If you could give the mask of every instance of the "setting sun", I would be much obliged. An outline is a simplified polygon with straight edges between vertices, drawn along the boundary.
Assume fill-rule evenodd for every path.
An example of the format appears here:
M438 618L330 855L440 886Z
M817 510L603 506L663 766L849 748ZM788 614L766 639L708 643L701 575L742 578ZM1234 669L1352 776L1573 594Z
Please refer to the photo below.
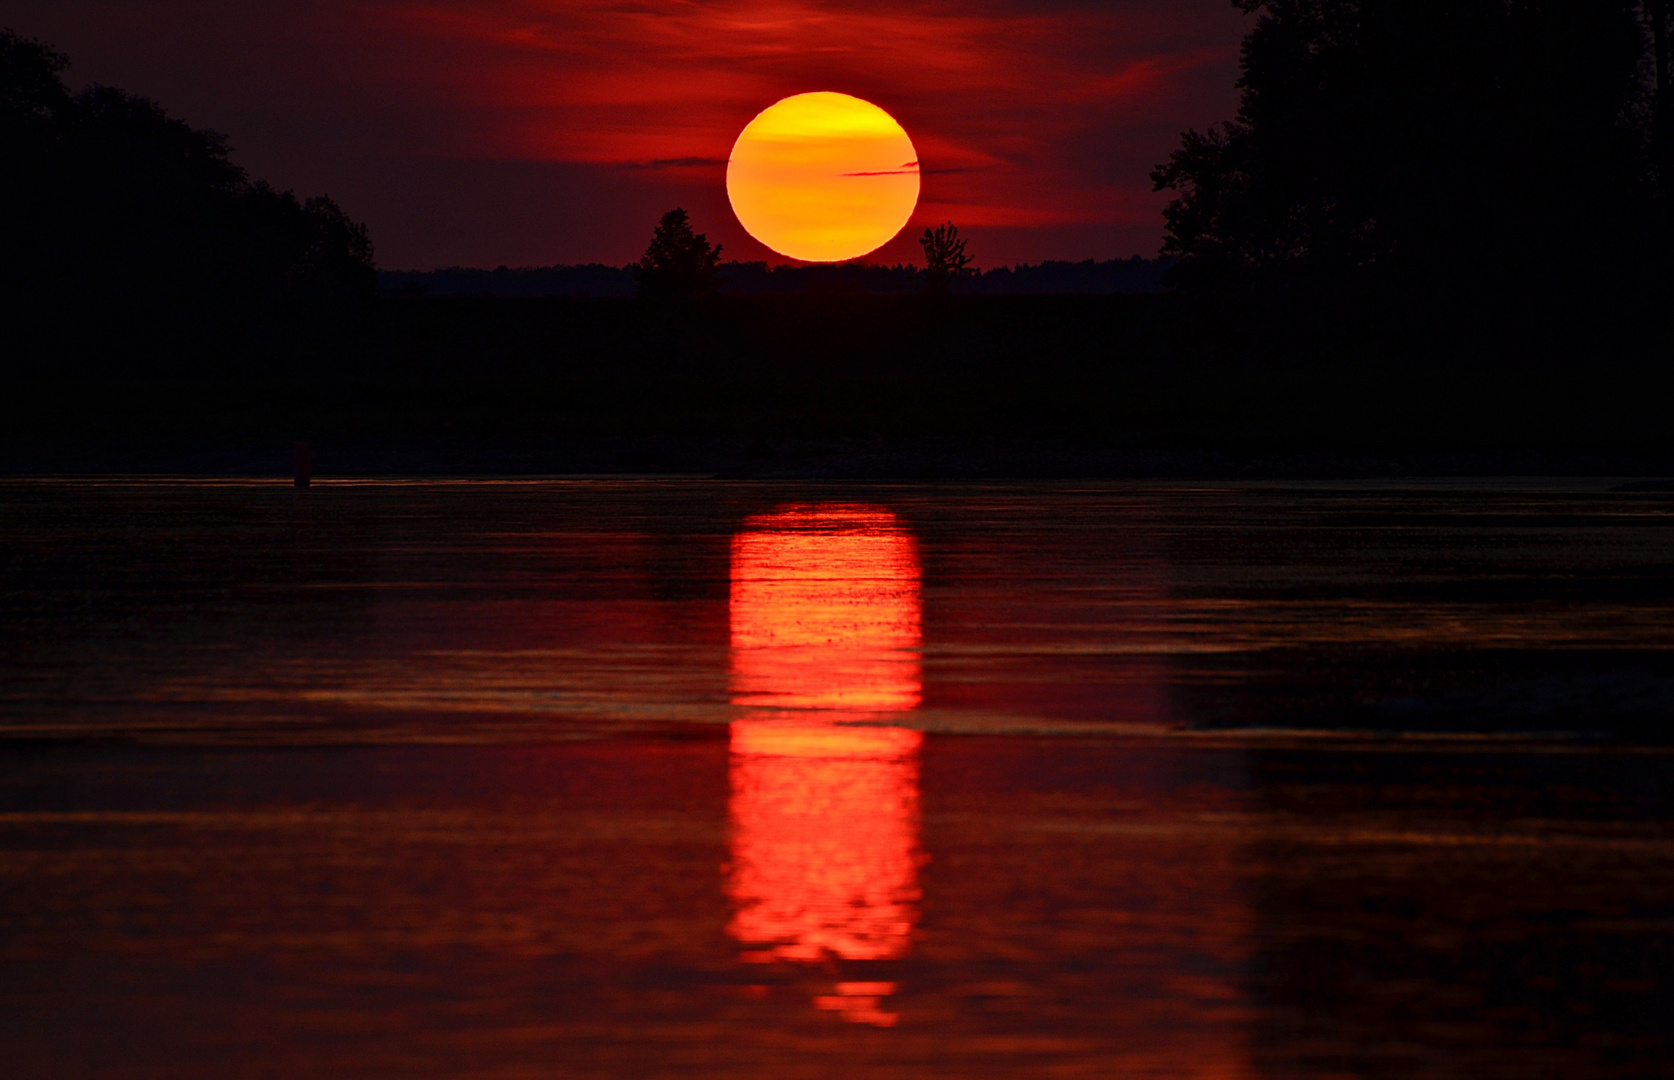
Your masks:
M834 262L860 257L880 247L902 230L918 201L921 175L916 150L902 126L879 106L845 94L815 91L782 99L756 116L740 133L728 161L727 190L734 213L749 234L777 253L805 261Z

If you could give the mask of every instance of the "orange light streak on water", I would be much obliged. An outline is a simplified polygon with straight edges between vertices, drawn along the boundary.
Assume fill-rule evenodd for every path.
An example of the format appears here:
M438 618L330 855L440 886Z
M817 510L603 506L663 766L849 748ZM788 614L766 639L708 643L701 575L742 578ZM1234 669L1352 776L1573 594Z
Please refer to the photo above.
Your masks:
M871 508L812 506L751 519L733 541L731 557L731 698L748 716L731 724L731 861L726 887L735 911L728 930L754 962L878 961L905 955L917 917L919 731L881 725L918 705L922 695L920 570L915 540L891 513ZM855 1022L889 1026L898 1019L880 1006L896 987L885 981L845 981L814 1002Z
M735 705L793 710L837 710L858 716L821 715L818 720L865 719L865 714L899 712L917 707L921 697L920 649L922 640L919 560L915 541L890 512L865 507L795 508L750 520L732 543L730 609L733 701Z

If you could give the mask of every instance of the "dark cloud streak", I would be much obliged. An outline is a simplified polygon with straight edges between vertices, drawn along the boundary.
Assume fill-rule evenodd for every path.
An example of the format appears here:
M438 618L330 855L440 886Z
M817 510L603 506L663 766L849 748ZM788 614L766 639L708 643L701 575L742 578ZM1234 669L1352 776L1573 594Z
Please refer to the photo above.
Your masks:
M723 168L729 163L727 158L719 158L686 157L678 158L656 159L648 162L628 164L620 167L631 170L652 171L663 171L671 169L702 168Z

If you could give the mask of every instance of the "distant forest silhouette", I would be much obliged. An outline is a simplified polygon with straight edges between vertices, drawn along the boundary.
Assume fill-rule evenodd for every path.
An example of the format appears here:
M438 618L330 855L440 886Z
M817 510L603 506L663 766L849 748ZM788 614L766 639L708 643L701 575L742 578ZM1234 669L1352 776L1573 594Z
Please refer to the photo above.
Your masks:
M484 269L453 267L427 271L382 271L379 276L384 291L393 295L450 297L631 297L638 292L637 266L581 265ZM951 284L951 292L970 295L1039 294L1103 294L1159 291L1172 259L1149 259L1136 255L1126 259L1070 261L1054 260L972 272ZM846 293L907 296L924 292L925 268L906 264L883 265L856 262L827 265L770 265L763 261L720 263L716 269L720 294L746 296L809 293Z

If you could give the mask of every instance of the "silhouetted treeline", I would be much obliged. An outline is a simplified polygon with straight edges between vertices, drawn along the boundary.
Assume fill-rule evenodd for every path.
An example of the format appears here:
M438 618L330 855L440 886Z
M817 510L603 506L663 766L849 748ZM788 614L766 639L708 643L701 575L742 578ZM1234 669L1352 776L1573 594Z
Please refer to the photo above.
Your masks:
M1063 294L1137 293L1161 290L1165 274L1175 261L1170 258L1146 258L1136 255L1126 259L1072 262L1059 260L990 269L952 283L950 290L959 293L986 295L1016 293Z
M351 329L267 355L231 347L203 377L170 377L114 351L70 365L45 362L11 377L0 400L0 472L270 469L288 477L296 440L313 444L316 476L358 471L550 472L654 471L869 475L1199 475L1282 457L1284 471L1674 475L1674 427L1666 418L1674 365L1625 349L1582 365L1533 356L1515 366L1463 362L1438 350L1343 361L1332 353L1254 364L1225 349L1188 305L1165 293L1088 296L892 296L808 292L666 304L621 298L386 297Z
M1483 330L1529 338L1567 327L1591 332L1614 323L1658 323L1667 298L1670 232L1665 208L1674 176L1659 176L1654 148L1659 108L1657 46L1647 18L1666 20L1665 5L1625 0L1234 0L1259 18L1242 45L1242 107L1233 121L1207 132L1190 132L1153 179L1179 196L1167 209L1165 254L1180 258L1169 281L1191 295L1245 298L1239 313L1283 311L1289 325L1337 323L1359 333L1367 316L1388 331Z
M327 197L303 199L252 180L230 160L226 137L176 120L155 103L112 87L94 86L73 93L61 78L69 60L42 44L0 30L0 214L4 215L5 249L0 264L0 308L11 336L58 338L104 334L112 341L225 342L225 336L274 318L339 310L374 296L377 280L368 232Z
M636 294L635 268L588 265L486 270L455 267L430 271L384 271L379 275L385 292L442 297L624 297ZM953 292L971 294L1095 294L1157 291L1172 259L1147 259L1137 255L1127 259L1072 262L1057 260L990 269L961 279L951 285ZM829 292L889 295L906 295L923 291L923 269L915 266L848 263L826 266L770 266L764 262L730 262L720 266L723 294L764 295Z
M386 293L403 296L532 298L537 297L632 297L638 292L633 265L619 267L592 263L588 264L514 268L502 266L492 270L461 267L451 267L428 271L379 271L380 287Z

